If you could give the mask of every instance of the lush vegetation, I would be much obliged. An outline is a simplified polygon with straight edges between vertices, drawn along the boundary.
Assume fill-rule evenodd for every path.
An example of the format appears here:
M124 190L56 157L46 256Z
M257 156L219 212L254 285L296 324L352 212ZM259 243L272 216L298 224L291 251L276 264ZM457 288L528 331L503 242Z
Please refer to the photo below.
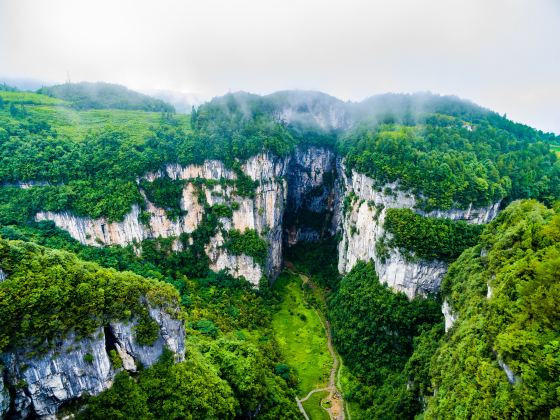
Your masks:
M341 280L339 289L329 300L329 312L333 333L334 344L343 358L345 365L357 379L349 388L344 390L346 399L357 402L363 409L365 418L409 418L419 411L421 406L414 389L407 387L409 376L407 364L413 353L415 340L423 330L430 329L435 325L441 325L440 303L434 298L416 298L411 301L402 293L395 293L385 285L380 284L372 263L367 264L360 262Z
M385 218L384 227L390 234L390 239L385 242L387 246L400 249L408 258L419 258L429 260L436 259L446 261L453 261L467 248L475 245L483 228L481 225L469 224L464 221L454 221L449 219L425 217L418 214L409 209L398 209L392 208L387 210Z
M62 99L72 104L75 109L117 109L138 110L156 112L174 112L174 107L161 100L130 90L123 86L119 85L100 82L95 83L85 82L78 83L69 83L41 88L37 92L51 97Z
M174 288L166 284L148 280L130 272L118 272L112 269L103 268L96 264L83 262L71 253L49 249L28 242L0 240L0 268L8 277L0 283L0 317L3 321L0 327L0 351L28 346L37 352L48 341L62 337L71 330L85 336L92 333L95 329L111 320L125 320L135 318L148 318L146 305L141 303L144 296L154 305L178 306L179 296ZM137 338L141 342L148 342L153 335L153 330L141 329Z
M463 102L432 98L436 104L428 108L421 118L407 116L417 97L401 96L399 100L385 101L388 114L377 115L380 104L342 105L333 98L309 93L281 93L264 97L246 94L230 94L202 106L190 117L159 112L152 105L124 106L120 109L91 109L89 89L79 84L45 88L41 92L87 91L85 105L81 106L75 97L52 93L56 97L26 92L0 90L0 183L0 223L26 222L38 210L62 211L69 210L78 215L121 220L133 204L144 205L136 180L150 171L156 171L167 163L191 164L210 159L220 159L237 172L236 188L239 195L253 196L256 183L241 172L239 162L262 151L284 156L299 146L317 145L335 147L347 158L348 166L372 176L382 185L393 180L422 197L419 206L425 209L487 204L502 198L535 197L548 203L560 194L560 164L549 145L555 138ZM327 112L334 106L354 124L363 123L360 127L346 133L324 129L313 122L314 112ZM111 94L98 108L116 107L111 101L127 103L132 92L109 86ZM158 198L164 201L171 217L179 214L176 200L164 194ZM298 118L287 123L280 118L286 106L296 107ZM24 192L13 184L32 181L40 183ZM374 125L368 115L376 116Z
M182 180L173 180L166 176L157 178L150 182L143 180L140 183L140 187L144 190L149 201L157 206L166 210L166 214L171 220L175 220L184 213L181 207L181 201L183 188L186 182Z
M308 107L310 95L318 105L328 97L324 94L309 92L280 92L264 97L240 92L235 94L228 94L203 105L192 114L192 125L198 139L206 145L208 157L229 162L236 158L243 160L263 151L269 151L279 156L283 156L293 151L296 146L318 145L332 147L336 144L336 134L322 129L312 122L313 118L304 114L313 111ZM284 106L295 106L303 117L288 124L279 117Z
M274 290L278 292L282 300L279 310L273 316L272 324L274 333L281 352L289 366L297 386L297 393L300 398L306 396L312 389L325 387L328 382L328 377L333 363L327 347L327 340L323 324L316 310L308 303L306 296L310 294L309 285L304 285L299 275L285 272L275 281Z
M553 210L533 201L514 202L488 226L482 235L481 244L468 250L451 266L443 284L443 291L459 318L450 333L442 339L430 363L431 389L437 390L434 397L429 399L425 418L558 418L559 412L560 333L560 313L558 306L560 295L560 209ZM505 363L512 370L514 383L510 383L500 363Z
M252 197L258 184L241 171L242 160L266 150L283 157L299 146L315 145L336 148L352 168L376 178L379 188L392 181L417 195L422 209L480 206L503 199L534 197L549 204L560 197L560 164L552 146L558 139L457 99L430 97L416 114L418 97L395 95L346 106L324 95L285 92L265 97L243 94L226 95L200 107L190 118L171 114L167 105L112 86L94 93L88 86L64 85L37 94L0 87L0 236L0 267L8 276L0 287L0 351L25 346L36 349L71 330L85 336L111 319L139 318L137 341L150 344L155 331L139 296L183 307L187 325L187 361L174 365L166 354L160 363L133 376L121 372L111 389L90 400L84 418L229 418L233 417L298 418L294 397L326 379L324 336L312 305L325 305L297 279L280 278L276 289L255 289L244 280L209 271L205 246L221 226L220 218L231 217L238 203L209 206L202 187L233 186L238 195ZM408 257L452 261L462 253L443 283L444 292L460 319L445 337L437 298L411 300L379 283L372 265L360 263L342 280L337 279L335 238L313 246L298 245L287 251L287 257L327 291L335 343L344 358L347 400L359 409L353 418L407 418L419 413L428 400L425 418L514 417L558 417L559 317L556 310L560 244L559 213L534 202L514 203L479 235L482 228L464 223L422 217L409 210L388 210L384 225L390 235L382 245L400 248ZM237 176L236 180L191 180L204 213L196 231L177 238L143 240L139 256L133 246L96 248L83 246L49 223L31 222L36 211L70 211L77 215L121 220L134 203L140 206L144 223L147 217L143 194L174 220L183 215L180 199L185 182L163 177L147 182L143 175L160 170L168 163L198 164L207 159L221 159ZM268 246L255 230L224 232L225 246L233 254L247 254L263 265ZM338 131L319 126L313 114L334 108L346 114ZM509 384L497 356L516 374L516 384ZM300 218L310 226L321 217L302 213ZM297 118L282 120L286 106L292 107ZM183 250L173 251L173 241L180 240ZM494 290L491 299L486 298L488 283ZM348 122L359 126L344 133Z
M338 283L337 252L338 238L333 236L317 242L310 244L311 243L300 242L290 247L286 247L285 252L285 259L296 265L298 269L313 277L313 281L325 289L336 290Z
M75 111L68 107L49 103L56 100L43 95L14 92L0 92L6 106L0 110L0 180L4 185L0 190L1 199L0 220L2 224L27 221L37 210L63 211L70 210L79 215L94 217L106 216L111 220L121 220L134 203L143 204L135 179L149 171L159 169L164 163L177 160L177 144L184 135L188 118L184 116L163 119L160 114L135 111ZM18 182L39 182L38 186L25 190L17 187ZM26 103L16 106L17 113L10 111L15 99Z
M259 234L255 229L247 229L243 232L233 229L228 232L226 241L223 246L234 255L239 255L244 254L252 257L259 265L264 265L268 252L268 244Z
M472 204L478 207L499 201L504 198L510 199L533 197L549 203L560 195L560 162L546 142L550 137L525 126L514 124L491 113L477 115L473 110L473 114L459 118L447 115L433 115L414 125L386 124L378 125L373 128L359 128L348 134L339 144L340 151L347 156L348 167L375 178L379 189L389 182L398 182L400 189L411 191L420 198L418 206L427 211L435 209L465 208Z

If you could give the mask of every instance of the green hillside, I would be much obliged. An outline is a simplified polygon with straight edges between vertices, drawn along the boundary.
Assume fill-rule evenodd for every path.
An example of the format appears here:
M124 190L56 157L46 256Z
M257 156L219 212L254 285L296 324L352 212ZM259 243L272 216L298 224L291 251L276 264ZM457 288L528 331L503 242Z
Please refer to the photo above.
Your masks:
M439 346L430 363L431 389L435 390L435 396L429 398L426 418L557 418L560 413L559 381L560 361L560 311L558 307L560 296L560 209L552 210L534 201L514 202L485 229L480 245L466 251L451 267L442 287L442 292L449 300L458 319L448 336L441 339ZM501 363L505 363L514 375L510 383Z
M62 99L70 103L74 108L82 110L87 109L115 109L138 110L154 112L174 112L174 107L161 100L133 91L121 85L98 82L94 83L88 82L81 82L79 83L69 83L41 88L36 92L52 97Z

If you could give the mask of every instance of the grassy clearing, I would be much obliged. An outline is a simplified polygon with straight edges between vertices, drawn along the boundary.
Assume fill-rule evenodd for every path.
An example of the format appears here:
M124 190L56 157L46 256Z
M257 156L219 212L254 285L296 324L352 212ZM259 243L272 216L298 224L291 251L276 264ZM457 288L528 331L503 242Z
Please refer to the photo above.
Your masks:
M560 156L560 145L556 145L552 144L551 146L551 150L555 152L559 158Z
M272 323L275 335L285 360L289 365L297 370L299 380L298 391L298 396L303 397L311 390L327 386L330 369L332 365L332 360L328 351L326 335L322 323L314 309L305 303L302 281L298 275L283 273L276 281L275 288L281 295L283 300L280 309L273 317Z
M303 406L306 412L311 420L329 420L330 417L325 409L321 407L321 400L329 395L328 391L324 391L322 392L318 392L312 395L307 401L303 402Z
M2 113L9 117L9 108L11 104L18 106L23 105L28 116L35 121L44 121L54 128L60 136L77 141L81 141L89 131L101 128L109 125L118 126L133 136L142 139L150 133L150 127L158 125L162 117L161 112L150 112L138 110L106 109L77 110L71 107L71 104L65 101L47 96L29 92L10 92L0 91L0 98L4 103L3 110L0 106L0 123L8 123L2 120ZM190 132L190 115L176 114L173 117L177 124Z

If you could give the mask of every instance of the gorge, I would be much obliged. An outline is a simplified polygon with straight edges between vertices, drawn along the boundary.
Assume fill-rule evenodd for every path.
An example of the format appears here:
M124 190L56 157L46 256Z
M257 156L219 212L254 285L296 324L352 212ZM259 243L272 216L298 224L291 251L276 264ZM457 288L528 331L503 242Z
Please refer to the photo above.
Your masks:
M423 211L416 208L417 201L412 192L400 191L397 183L379 186L375 180L354 170L348 171L342 159L330 149L311 147L298 150L283 159L266 152L251 158L241 165L241 174L256 183L253 196L240 196L234 185L226 185L228 181L235 181L238 175L219 161L207 161L202 165L179 166L169 164L159 173L148 173L142 178L151 182L162 177L184 182L179 205L184 214L175 220L169 218L164 210L149 201L144 193L148 221L144 224L140 219L141 213L138 206L133 206L122 222L110 222L103 218L93 219L74 216L68 213L38 212L36 221L50 220L83 244L92 246L140 244L144 239L171 238L174 250L181 250L183 246L179 238L183 234L190 234L198 227L208 206L223 205L232 208L231 216L220 216L220 227L204 248L213 271L226 270L236 277L242 276L256 286L265 275L272 283L282 268L282 248L293 245L300 241L312 242L340 233L341 239L338 249L338 267L341 274L349 272L357 261L375 261L379 278L397 291L404 291L410 298L437 291L448 265L443 261L406 258L398 249L390 248L380 255L380 243L387 242L384 221L387 208L409 208L424 216L466 221L470 223L481 224L490 222L498 213L500 201L486 207L459 209ZM224 236L232 229L241 231L254 230L267 242L267 257L263 265L247 254L234 255L226 248Z
M526 319L554 330L554 307L548 298L556 271L557 201L560 196L560 161L549 145L557 138L518 123L464 100L427 94L376 96L355 104L315 92L284 91L261 97L241 92L218 97L185 115L173 114L167 105L160 112L135 109L97 109L99 98L81 99L78 105L56 96L56 88L50 94L0 90L0 142L0 327L0 413L11 418L76 416L80 418L109 418L120 415L130 418L298 418L297 399L320 387L324 372L339 368L336 387L354 418L411 418L420 414L471 413L468 398L461 395L457 377L470 383L490 372L491 379L468 389L481 402L480 389L497 400L517 402L496 409L496 417L508 417L527 397L536 402L523 413L551 410L553 394L539 401L527 355L539 354L542 370L551 373L541 382L555 384L555 334L540 334L525 343ZM512 319L504 307L532 311L534 301L543 307L525 318ZM328 351L340 353L340 365L315 366L321 358L331 363ZM130 95L120 87L114 95ZM73 91L72 83L59 91ZM284 340L288 330L294 342Z

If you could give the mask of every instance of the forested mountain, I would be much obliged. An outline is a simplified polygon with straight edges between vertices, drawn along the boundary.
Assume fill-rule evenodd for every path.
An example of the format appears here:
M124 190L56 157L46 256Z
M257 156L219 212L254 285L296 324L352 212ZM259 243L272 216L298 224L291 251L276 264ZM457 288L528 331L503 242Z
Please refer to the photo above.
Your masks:
M557 392L558 386L560 313L558 309L560 264L560 212L533 201L517 201L508 206L482 233L479 243L468 249L451 265L442 285L441 296L453 310L446 316L456 320L447 335L435 300L418 298L410 301L402 294L395 294L379 283L372 267L364 264L358 265L343 279L330 304L336 342L342 355L357 377L351 396L366 411L366 418L388 418L413 417L427 407L423 417L439 419L478 418L556 418L560 401Z
M304 329L309 314L319 315L316 325L331 326L333 345L342 357L342 384L327 384L339 390L352 418L540 418L557 416L558 322L554 301L558 282L560 173L559 138L515 122L472 103L448 96L386 94L352 104L318 92L285 91L263 96L240 92L213 99L188 115L176 115L168 104L115 85L82 83L55 86L32 93L0 87L0 365L0 414L16 417L53 415L58 412L90 418L299 418L297 402L312 389L300 389L314 367L299 360L288 360L272 319L280 312ZM290 276L302 275L297 288L273 287L285 262ZM285 304L285 290L303 295L306 315ZM68 369L50 370L49 359ZM86 378L73 373L78 365Z
M74 108L83 110L90 109L116 109L139 110L155 112L174 112L174 108L166 102L131 90L121 85L98 82L94 83L86 82L81 82L77 83L69 83L41 88L36 92L38 93L68 101Z

